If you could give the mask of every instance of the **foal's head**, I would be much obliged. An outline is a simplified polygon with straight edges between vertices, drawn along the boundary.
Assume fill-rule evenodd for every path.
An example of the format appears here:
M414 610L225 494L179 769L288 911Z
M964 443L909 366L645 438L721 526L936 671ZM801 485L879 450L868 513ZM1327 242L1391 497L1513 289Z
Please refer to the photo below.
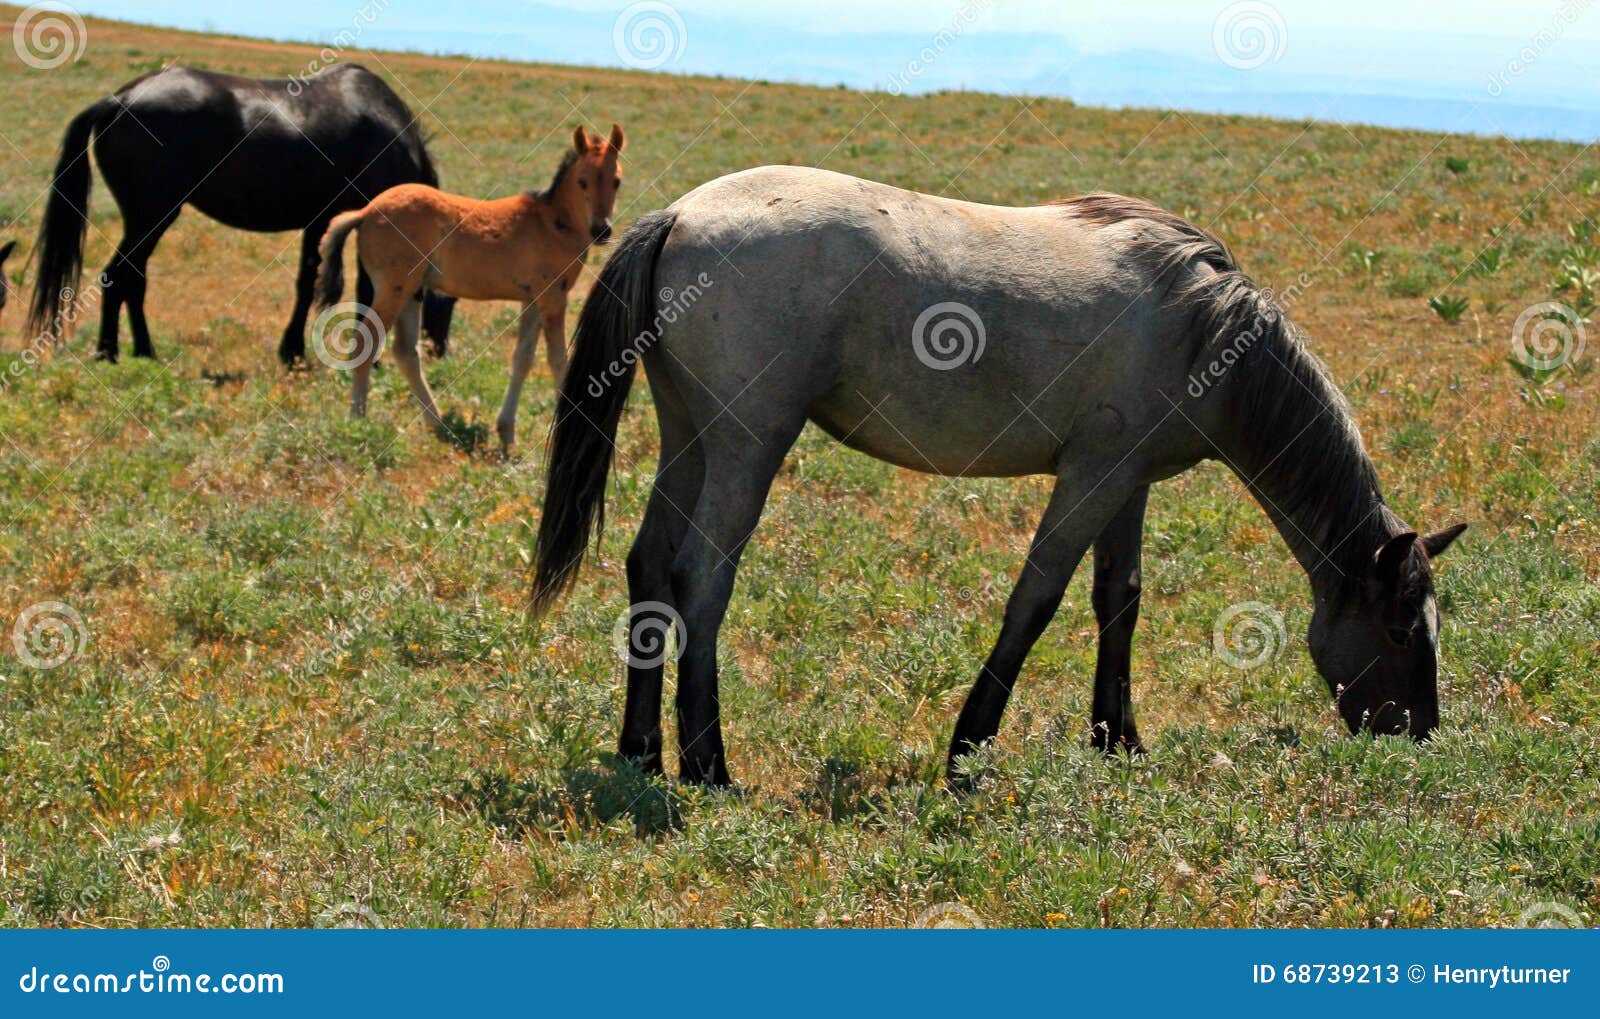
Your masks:
M564 200L569 208L581 208L588 219L588 230L591 241L600 244L608 243L612 232L612 217L616 197L622 183L619 155L626 141L622 127L614 124L609 139L604 139L580 125L574 131L572 152L568 154L558 185L558 201Z
M1425 739L1438 724L1437 670L1439 619L1430 564L1467 528L1464 524L1423 536L1408 531L1385 541L1372 556L1366 575L1334 592L1319 592L1308 635L1309 652L1334 695L1340 713L1353 735L1365 729L1378 734L1408 734L1418 740Z

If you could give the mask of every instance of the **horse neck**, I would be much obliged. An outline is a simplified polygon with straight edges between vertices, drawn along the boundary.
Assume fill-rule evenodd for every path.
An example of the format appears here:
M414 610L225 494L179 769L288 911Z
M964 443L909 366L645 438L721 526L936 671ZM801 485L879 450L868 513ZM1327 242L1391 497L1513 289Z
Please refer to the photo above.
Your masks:
M1375 551L1389 537L1404 529L1384 503L1375 471L1344 397L1319 365L1285 330L1237 365L1231 384L1225 457L1271 518L1318 593L1344 588L1363 577Z

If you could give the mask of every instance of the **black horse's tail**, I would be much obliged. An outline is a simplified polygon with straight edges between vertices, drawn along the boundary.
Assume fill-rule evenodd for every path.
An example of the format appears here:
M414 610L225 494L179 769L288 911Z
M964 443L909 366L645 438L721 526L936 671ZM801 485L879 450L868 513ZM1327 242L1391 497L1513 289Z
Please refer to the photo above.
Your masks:
M92 134L116 112L120 102L114 97L105 97L92 104L72 119L65 131L35 249L38 265L28 324L29 333L40 335L54 331L61 305L72 301L81 279L83 241L87 225L87 210L92 174L87 148Z
M365 209L342 213L332 219L319 243L318 252L320 260L314 293L317 308L325 308L338 302L342 295L344 283L343 250L348 235L360 226L365 214Z
M583 308L577 326L572 357L560 395L549 447L546 493L536 547L536 572L532 605L534 616L542 615L575 582L591 533L598 537L604 526L604 496L614 448L613 442L643 345L655 342L655 265L675 221L677 213L667 210L646 214L633 224L602 271ZM623 357L631 345L635 356Z

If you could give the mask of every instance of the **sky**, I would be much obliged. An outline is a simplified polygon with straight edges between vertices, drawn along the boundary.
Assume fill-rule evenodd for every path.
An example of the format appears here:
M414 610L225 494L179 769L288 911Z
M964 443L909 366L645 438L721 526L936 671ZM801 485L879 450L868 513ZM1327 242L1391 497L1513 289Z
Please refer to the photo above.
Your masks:
M1060 95L1096 105L1164 107L1591 141L1600 135L1600 75L1595 74L1600 37L1600 0L1319 0L1141 0L1116 7L1100 2L1003 0L545 0L80 0L78 11L172 26L317 42L354 35L355 45L782 80L916 93L953 88L1016 94Z

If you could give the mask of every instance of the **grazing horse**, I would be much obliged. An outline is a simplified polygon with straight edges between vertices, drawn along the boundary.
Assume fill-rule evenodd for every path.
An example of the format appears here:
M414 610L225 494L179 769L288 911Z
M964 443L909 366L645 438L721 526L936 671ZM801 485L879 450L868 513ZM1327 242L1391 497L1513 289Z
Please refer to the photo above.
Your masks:
M0 247L0 314L2 314L7 303L10 289L9 281L4 270L4 264L15 248L15 241L9 241Z
M303 231L294 308L279 347L280 360L289 365L304 357L306 321L317 264L316 245L334 214L363 205L392 185L439 182L414 117L399 97L377 76L355 64L338 64L304 78L263 80L174 66L139 77L81 111L67 126L39 234L39 268L31 308L30 330L39 333L57 330L62 304L70 305L80 278L91 172L86 150L92 137L96 160L123 218L123 237L103 275L102 319L97 358L116 361L120 308L127 306L136 356L154 357L144 311L147 263L161 237L187 203L226 225L250 231ZM433 300L426 325L440 355L447 345L452 302Z
M958 717L947 763L951 784L962 785L961 757L993 740L1022 662L1054 614L1080 558L1094 548L1093 607L1100 626L1090 737L1101 750L1140 750L1130 697L1130 642L1140 598L1140 552L1148 486L1211 458L1227 462L1261 504L1308 575L1315 600L1308 647L1350 729L1426 737L1437 724L1438 619L1430 565L1465 525L1420 537L1388 509L1345 400L1266 293L1244 275L1223 243L1174 214L1136 199L1102 193L1034 209L992 207L925 195L817 169L766 166L714 180L634 224L603 271L579 318L572 367L559 397L537 553L534 610L542 613L572 583L591 532L599 529L615 431L641 354L661 427L660 469L626 568L637 633L679 632L677 710L682 778L717 785L730 781L720 732L716 643L738 564L784 456L808 419L848 446L900 466L951 476L1053 475L1054 488L1007 606L1000 635ZM662 654L630 654L621 754L660 770Z
M535 358L542 323L549 361L558 386L566 369L565 319L568 293L577 280L589 245L609 241L614 202L622 181L619 160L626 136L615 124L607 141L579 126L547 190L482 201L419 185L404 185L386 191L365 208L335 217L321 243L317 301L324 309L338 301L343 287L342 249L349 234L356 231L358 256L372 279L373 296L360 302L365 308L353 358L352 415L365 416L371 369L389 329L395 328L395 355L414 395L436 432L444 426L417 357L417 336L423 287L466 300L515 300L522 306L510 382L496 425L503 448L508 452L514 440L516 414L522 386Z

